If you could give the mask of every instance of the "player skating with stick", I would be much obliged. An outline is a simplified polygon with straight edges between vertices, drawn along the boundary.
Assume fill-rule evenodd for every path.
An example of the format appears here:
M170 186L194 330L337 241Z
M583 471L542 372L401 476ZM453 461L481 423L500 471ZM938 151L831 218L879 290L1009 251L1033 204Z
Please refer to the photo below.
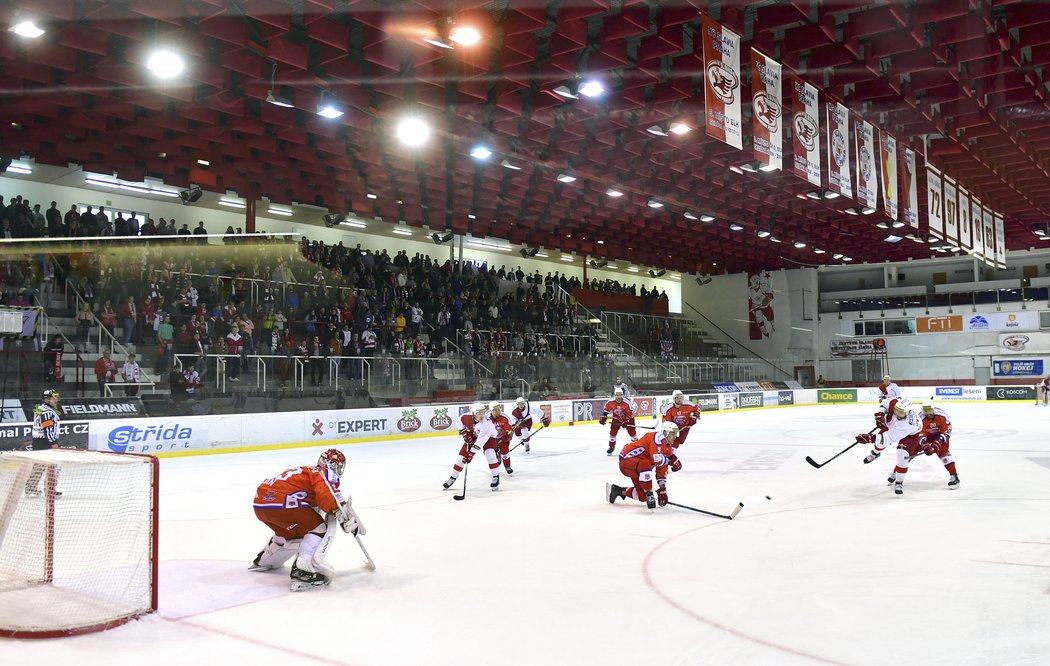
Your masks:
M604 426L611 417L612 421L608 443L607 455L612 455L616 445L617 434L621 426L625 427L632 443L638 440L634 416L634 406L626 399L622 388L615 388L613 399L607 402L599 419L599 424Z
M647 508L653 509L658 505L663 506L668 503L668 495L666 485L666 478L669 466L677 462L671 443L675 441L678 431L677 425L672 422L662 422L656 432L648 433L638 440L625 445L619 457L619 466L621 473L631 479L632 487L623 487L613 484L606 484L606 498L612 504L617 499L632 498L646 503ZM658 488L655 497L653 491L653 479L657 481Z
M489 466L492 477L490 488L498 491L499 483L499 473L498 436L495 423L486 414L486 408L483 403L477 402L471 405L470 413L462 415L460 434L463 438L463 444L459 452L458 460L453 466L453 473L442 486L446 490L452 487L459 475L472 460L477 450L484 450L484 454ZM463 498L467 489L464 484Z

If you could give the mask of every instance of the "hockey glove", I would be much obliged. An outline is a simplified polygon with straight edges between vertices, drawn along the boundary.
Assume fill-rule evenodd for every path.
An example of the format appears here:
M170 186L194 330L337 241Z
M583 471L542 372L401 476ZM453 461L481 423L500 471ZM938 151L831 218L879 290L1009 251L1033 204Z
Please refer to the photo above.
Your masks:
M354 515L350 515L347 519L341 522L340 526L344 533L358 535L361 527Z
M666 506L669 500L668 495L666 489L661 487L657 492L658 505L661 507Z
M936 442L923 437L919 439L919 444L921 447L924 454L928 456L932 456L936 451Z
M476 442L477 438L476 434L472 431L467 430L463 430L461 433L465 443L469 445L473 445Z
M603 414L599 419L599 424L603 426L607 423L607 417Z
M481 448L474 443L468 450L464 458L465 463L469 464L472 460L475 454Z
M550 426L552 420L548 417L544 416L541 420L541 424L544 426Z
M874 444L876 440L875 434L869 433L861 433L856 436L856 442L863 444Z
M672 472L677 472L681 470L683 466L680 460L675 454L670 457L670 468Z
M888 430L888 426L886 424L886 414L880 411L875 413L875 424L879 431L880 432L885 432Z

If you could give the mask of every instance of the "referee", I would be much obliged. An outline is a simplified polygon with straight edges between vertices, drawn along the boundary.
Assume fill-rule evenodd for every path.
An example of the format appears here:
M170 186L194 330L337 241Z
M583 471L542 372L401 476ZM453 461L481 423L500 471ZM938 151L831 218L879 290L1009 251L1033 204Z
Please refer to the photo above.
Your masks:
M34 418L32 428L32 439L29 450L37 451L58 447L60 419L56 410L59 402L59 391L52 389L47 389L43 391L41 404L34 408ZM44 465L34 465L25 487L26 496L38 496L42 493L37 487L44 471ZM62 493L55 492L56 497Z

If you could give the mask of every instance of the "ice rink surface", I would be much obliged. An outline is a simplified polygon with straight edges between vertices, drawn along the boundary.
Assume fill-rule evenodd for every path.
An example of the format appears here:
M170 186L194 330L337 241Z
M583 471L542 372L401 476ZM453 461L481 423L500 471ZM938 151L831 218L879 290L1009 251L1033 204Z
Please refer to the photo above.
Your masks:
M349 460L343 484L370 532L364 539L379 569L366 571L354 539L339 532L328 557L339 573L328 589L289 593L288 567L277 573L252 573L246 569L270 534L252 515L252 496L259 482L289 467L313 463L325 447L167 459L161 465L160 611L107 633L44 641L0 641L0 663L101 665L314 664L404 665L589 664L1050 664L1050 410L1027 403L942 403L955 425L952 447L962 485L949 491L946 472L936 457L914 460L901 497L885 482L895 462L892 450L870 465L861 464L867 448L860 445L819 470L805 463L806 454L822 462L872 427L873 405L817 406L706 414L679 453L685 468L669 478L670 500L720 513L745 503L736 521L714 518L668 506L651 513L639 502L607 504L604 484L622 481L615 458L605 456L607 429L595 425L548 428L531 439L532 454L513 453L513 474L493 493L480 455L470 468L465 502L442 490L460 441L450 436L341 446Z

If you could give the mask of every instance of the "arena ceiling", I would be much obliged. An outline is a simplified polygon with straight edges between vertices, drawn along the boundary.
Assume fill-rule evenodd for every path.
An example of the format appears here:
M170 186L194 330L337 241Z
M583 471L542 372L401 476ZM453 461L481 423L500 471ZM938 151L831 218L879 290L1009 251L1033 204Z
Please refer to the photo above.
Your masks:
M635 2L628 0L211 0L23 0L0 8L0 26L31 17L47 32L35 41L0 34L0 156L28 155L40 163L81 166L134 182L153 176L167 183L283 203L299 202L439 231L446 230L695 273L842 263L835 253L870 262L937 256L928 244L885 242L884 214L851 215L849 199L810 200L812 186L788 172L751 172L738 169L752 157L747 130L742 152L704 135L703 62L697 45L700 10L742 35L745 82L750 45L756 46L860 115L921 152L925 139L931 159L1005 217L1008 249L1048 245L1032 233L1050 218L1050 112L1044 68L1050 61L1050 6L1043 2L956 0L893 2ZM150 49L167 44L188 60L184 76L159 83L144 66ZM434 127L429 142L406 148L394 134L405 114L419 115ZM604 95L573 99L557 94L592 79L602 82ZM450 30L468 24L478 29L482 40L470 48L450 41ZM333 120L316 115L322 96L343 106L344 115ZM771 223L782 244L759 238L755 232ZM289 108L266 102L270 92L295 104ZM666 131L672 122L694 128L681 136ZM493 153L483 161L470 155L481 144ZM745 93L744 128L750 128L749 94Z

